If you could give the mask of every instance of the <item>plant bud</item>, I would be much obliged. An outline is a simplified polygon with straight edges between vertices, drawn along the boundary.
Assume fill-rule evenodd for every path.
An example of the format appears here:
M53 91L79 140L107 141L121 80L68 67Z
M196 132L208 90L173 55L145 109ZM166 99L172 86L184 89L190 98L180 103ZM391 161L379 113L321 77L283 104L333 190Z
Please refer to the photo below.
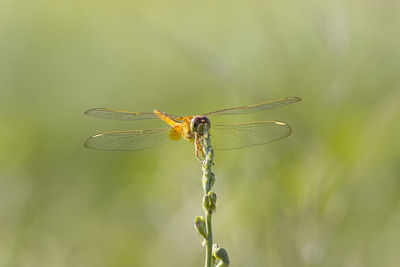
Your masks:
M205 195L203 198L203 207L206 212L210 212L211 208L210 203L210 199L208 195Z
M209 182L210 188L212 188L215 182L215 175L212 171L210 174L210 181Z
M209 192L208 194L209 200L210 212L214 212L216 209L216 204L217 196L215 192Z
M210 203L214 204L214 205L216 204L217 196L215 192L211 192L211 190L208 194L208 195L210 199Z
M216 259L217 259L222 261L216 266L219 267L225 267L229 266L230 263L227 251L223 248L219 248L215 243L213 246L213 254Z
M195 219L194 225L198 233L199 233L202 238L206 239L207 233L204 218L201 216L197 216Z

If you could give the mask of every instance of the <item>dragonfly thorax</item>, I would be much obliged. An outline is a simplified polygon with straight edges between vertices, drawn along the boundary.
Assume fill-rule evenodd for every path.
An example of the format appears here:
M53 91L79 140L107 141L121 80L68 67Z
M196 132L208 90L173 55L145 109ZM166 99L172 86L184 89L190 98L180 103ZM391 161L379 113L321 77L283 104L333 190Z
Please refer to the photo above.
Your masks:
M196 133L202 136L205 130L205 127L210 127L210 120L208 117L204 116L194 116L191 121L190 124L190 128L191 132Z

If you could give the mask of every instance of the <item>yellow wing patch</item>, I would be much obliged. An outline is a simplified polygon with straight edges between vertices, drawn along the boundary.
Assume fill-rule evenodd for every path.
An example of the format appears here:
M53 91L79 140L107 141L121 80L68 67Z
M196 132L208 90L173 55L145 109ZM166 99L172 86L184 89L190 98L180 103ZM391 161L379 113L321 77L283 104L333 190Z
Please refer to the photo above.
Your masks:
M169 139L174 140L180 140L181 138L181 130L180 128L182 127L177 126L179 127L171 128L169 135Z

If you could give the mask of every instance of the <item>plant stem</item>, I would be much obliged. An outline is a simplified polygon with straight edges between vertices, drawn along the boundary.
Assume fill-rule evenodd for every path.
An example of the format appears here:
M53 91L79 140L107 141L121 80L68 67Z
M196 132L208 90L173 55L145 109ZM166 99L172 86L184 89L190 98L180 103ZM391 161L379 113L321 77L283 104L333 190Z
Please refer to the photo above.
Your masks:
M206 248L206 262L205 266L208 267L212 267L213 265L212 251L213 247L212 224L211 226L211 213L207 212L206 213L206 227L207 231Z
M195 227L201 237L206 248L206 252L205 267L213 267L217 259L219 262L217 267L229 267L229 258L225 249L219 247L215 244L213 244L213 240L212 225L211 221L213 212L216 210L216 195L211 189L215 181L215 175L212 171L214 153L211 144L209 129L209 124L205 125L203 133L200 140L201 144L202 154L204 159L202 162L202 183L204 191L203 204L203 208L205 212L205 218L198 216L195 219ZM197 154L197 148L196 150L196 156Z
M205 130L203 134L203 152L205 156L202 167L203 173L203 179L204 199L203 204L205 212L205 219L207 234L205 241L206 251L206 258L205 267L213 267L212 248L213 244L212 225L211 220L215 205L215 202L210 205L207 204L210 203L210 199L208 196L215 179L211 169L213 162L213 158L214 154L212 149L209 131L209 127L205 127Z

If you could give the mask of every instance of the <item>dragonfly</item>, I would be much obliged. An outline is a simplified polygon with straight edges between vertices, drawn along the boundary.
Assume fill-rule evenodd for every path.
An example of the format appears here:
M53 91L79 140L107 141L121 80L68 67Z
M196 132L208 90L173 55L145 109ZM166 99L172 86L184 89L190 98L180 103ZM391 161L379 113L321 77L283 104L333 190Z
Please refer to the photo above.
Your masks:
M280 140L290 136L292 132L291 128L287 123L279 121L255 121L215 125L211 125L209 117L227 115L240 115L278 108L300 101L300 97L288 97L279 99L251 105L219 110L199 115L183 116L168 114L159 110L155 110L152 112L136 112L106 108L95 108L87 110L84 114L97 118L127 121L134 121L156 119L163 121L167 124L166 127L106 132L96 134L88 138L84 144L85 147L93 149L117 151L131 151L142 150L155 147L174 141L185 139L195 144L196 155L199 159L198 153L201 136L205 126L209 127L212 140L212 148L218 150L229 150L265 144Z

